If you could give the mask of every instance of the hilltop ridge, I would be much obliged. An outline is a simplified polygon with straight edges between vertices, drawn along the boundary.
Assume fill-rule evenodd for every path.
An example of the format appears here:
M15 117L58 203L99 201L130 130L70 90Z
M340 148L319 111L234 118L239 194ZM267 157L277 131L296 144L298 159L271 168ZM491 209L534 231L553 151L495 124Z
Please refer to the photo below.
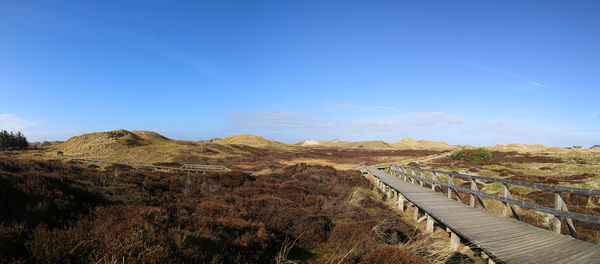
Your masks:
M451 145L445 142L438 142L423 140L417 140L407 137L393 143L389 143L380 140L355 142L336 139L328 141L316 140L305 140L292 145L268 139L258 135L243 134L230 136L223 139L215 138L209 140L187 141L170 139L156 132L137 130L131 131L120 129L111 131L88 133L73 137L63 143L44 146L48 150L61 150L67 155L108 160L151 163L164 162L206 163L210 160L229 164L233 160L237 160L241 164L251 156L259 154L263 157L272 156L266 160L275 161L284 157L291 157L300 153L314 153L314 151L341 151L348 150L355 151L359 150L370 151L399 151L406 150L429 151L440 151L476 148L469 145ZM564 148L539 145L507 144L487 147L489 150L527 152L551 152L562 153L572 151L587 151L585 150L571 150Z
M233 145L243 145L260 148L283 148L288 147L288 144L272 140L269 140L257 135L243 134L235 135L227 137L221 140L213 141L218 144Z
M64 151L68 155L98 158L109 158L117 156L124 156L133 155L139 160L151 160L160 154L153 151L143 150L144 148L151 149L166 148L178 145L175 140L169 139L153 131L129 131L122 128L117 130L100 132L88 133L73 137L62 143L51 146L51 149L60 150Z
M342 141L338 139L335 139L330 141L312 140L305 140L295 144L296 146L311 147L336 148L355 149L379 150L392 149L394 148L384 141L360 141L356 142L348 141Z
M408 137L398 141L390 144L392 147L400 149L424 149L443 150L447 150L456 149L457 147L449 144L445 142L436 142L424 140L419 140L417 141L409 137Z

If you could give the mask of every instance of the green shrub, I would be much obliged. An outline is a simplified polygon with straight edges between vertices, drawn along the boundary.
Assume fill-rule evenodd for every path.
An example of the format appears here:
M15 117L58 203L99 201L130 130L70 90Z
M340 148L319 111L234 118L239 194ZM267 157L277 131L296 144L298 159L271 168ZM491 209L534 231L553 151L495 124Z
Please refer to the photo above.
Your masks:
M490 160L494 157L493 153L483 148L478 148L480 149L470 150L464 150L456 151L450 155L448 157L453 160L459 161L476 162L486 162Z
M450 155L449 154L449 158L453 159L454 160L462 160L466 157L465 156L467 150L460 150L455 152Z
M471 152L466 155L465 160L469 162L486 162L492 159L493 157L493 153L488 150L481 148L480 148Z

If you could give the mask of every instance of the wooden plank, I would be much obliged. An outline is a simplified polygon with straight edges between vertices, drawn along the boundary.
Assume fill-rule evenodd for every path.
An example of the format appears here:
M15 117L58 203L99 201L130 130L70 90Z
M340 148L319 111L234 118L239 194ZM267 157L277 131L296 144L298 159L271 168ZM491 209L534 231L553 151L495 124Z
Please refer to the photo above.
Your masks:
M577 220L600 224L600 216L596 216L573 212L569 212L543 206L541 206L527 202L511 199L505 198L491 194L479 191L472 190L458 186L455 186L456 189L467 193L506 202L541 212L548 213L557 216L575 219ZM449 185L448 184L440 182L435 183L445 186ZM412 176L415 178L420 178L417 176Z
M479 239L475 236L471 236L472 239L482 245L486 246L490 246L494 245L499 242L506 243L511 243L518 239L530 239L537 238L541 235L539 233L528 231L522 232L511 232L507 234L488 236L487 237L483 236Z
M515 255L515 257L526 258L533 258L537 257L537 259L546 263L554 263L571 255L566 253L574 249L578 251L582 250L579 244L574 241L567 241L563 239L556 243L543 245L538 247L535 251L526 253L519 253Z
M596 251L600 253L600 246L577 240L565 236L554 234L550 231L537 228L511 218L506 218L478 209L473 208L448 198L428 188L412 185L418 188L410 188L411 184L393 176L376 172L377 176L383 181L406 198L410 202L417 206L417 210L422 211L431 219L435 219L450 228L455 235L459 234L469 240L475 245L481 247L492 256L497 258L507 263L552 263L557 262L539 261L543 259L553 260L570 259L578 261L577 263L598 263L600 259L591 257L596 256ZM535 255L544 252L543 256ZM502 198L506 199L506 194ZM508 205L512 204L507 201Z
M515 259L522 255L526 255L532 252L539 252L539 247L546 246L562 245L564 241L559 240L555 238L549 237L545 237L541 240L535 241L514 241L513 243L509 244L504 243L502 246L498 246L493 250L493 254L498 255L502 255L509 254Z
M594 248L589 248L585 250L584 250L579 253L577 253L560 260L556 260L555 264L556 263L558 264L569 263L592 263L592 261L600 259L600 251Z
M576 243L570 243L575 245L568 245L559 249L558 252L560 252L562 256L554 258L555 259L548 259L554 262L557 262L566 258L566 257L573 256L577 258L583 254L581 253L589 253L589 248L582 248L581 246L574 244Z

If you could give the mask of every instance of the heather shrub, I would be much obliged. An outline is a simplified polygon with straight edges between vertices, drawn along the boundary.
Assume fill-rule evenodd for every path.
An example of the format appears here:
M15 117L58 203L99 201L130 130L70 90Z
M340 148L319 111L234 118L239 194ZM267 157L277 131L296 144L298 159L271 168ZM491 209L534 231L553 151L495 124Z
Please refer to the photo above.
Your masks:
M431 263L428 259L419 256L412 252L407 251L396 247L390 246L380 246L376 250L368 252L363 258L362 263L377 264L397 263L400 264L422 264Z
M451 154L448 156L450 159L459 161L464 159L467 151L468 150L462 150L456 151Z
M27 247L31 254L32 260L36 263L83 263L89 260L94 249L92 243L93 240L87 238L87 231L79 228L57 229L47 229L45 225L40 225L33 230L31 239L26 242Z
M456 151L450 155L448 157L453 160L458 161L462 161L473 162L477 163L490 161L493 157L494 159L494 154L488 150L487 150L483 148L478 148L480 149L472 150L464 150Z
M0 224L0 262L13 261L17 259L23 259L28 257L29 253L25 245L26 239L26 227L21 224L16 224L10 225Z
M465 160L469 162L486 162L492 159L493 157L493 153L488 150L481 148L474 150L466 155Z
M0 156L0 210L0 263L13 262L40 263L139 263L272 263L288 242L290 255L285 257L300 261L327 262L327 259L339 259L343 262L357 263L372 251L380 250L380 246L404 243L405 238L412 230L375 196L368 194L371 185L358 171L338 171L331 167L300 164L280 169L269 175L252 176L241 172L196 174L181 172L168 172L117 166L103 170L84 164L4 158Z

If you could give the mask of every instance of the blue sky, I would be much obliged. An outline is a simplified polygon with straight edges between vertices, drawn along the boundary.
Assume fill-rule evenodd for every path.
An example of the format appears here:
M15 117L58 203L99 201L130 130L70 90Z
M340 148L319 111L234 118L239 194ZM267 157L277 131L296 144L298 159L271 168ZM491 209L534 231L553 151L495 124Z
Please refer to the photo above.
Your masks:
M407 137L460 144L489 145L504 143L561 145L600 145L600 110L597 103L600 96L600 6L597 1L189 1L2 1L0 8L0 128L23 131L31 141L65 139L82 133L123 128L131 130L153 130L175 139L197 140L243 133L258 134L271 139L292 143L305 139L380 140L391 142Z

